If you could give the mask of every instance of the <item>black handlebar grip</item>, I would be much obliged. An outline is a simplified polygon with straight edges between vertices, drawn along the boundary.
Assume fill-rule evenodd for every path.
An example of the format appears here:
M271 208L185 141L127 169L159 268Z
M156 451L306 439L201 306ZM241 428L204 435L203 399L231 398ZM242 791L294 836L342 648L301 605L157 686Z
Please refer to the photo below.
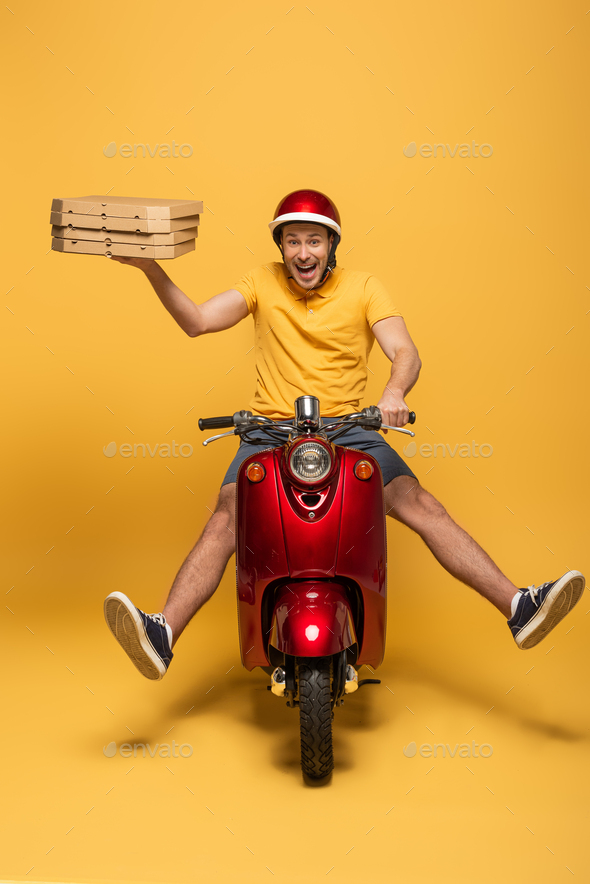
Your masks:
M409 413L409 421L407 421L411 424L414 424L416 420L416 415L413 411Z
M203 418L199 419L198 424L200 430L208 430L226 428L234 428L234 420L233 416L224 416L208 418Z

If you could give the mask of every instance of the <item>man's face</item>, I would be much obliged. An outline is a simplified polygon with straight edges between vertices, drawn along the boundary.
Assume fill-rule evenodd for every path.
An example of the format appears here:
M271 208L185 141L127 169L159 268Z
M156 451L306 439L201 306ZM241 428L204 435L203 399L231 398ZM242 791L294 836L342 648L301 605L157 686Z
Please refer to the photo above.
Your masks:
M321 280L325 272L330 248L334 234L328 235L326 230L323 226L309 223L295 223L285 225L282 229L282 245L285 265L287 266L289 273L302 288L310 290Z

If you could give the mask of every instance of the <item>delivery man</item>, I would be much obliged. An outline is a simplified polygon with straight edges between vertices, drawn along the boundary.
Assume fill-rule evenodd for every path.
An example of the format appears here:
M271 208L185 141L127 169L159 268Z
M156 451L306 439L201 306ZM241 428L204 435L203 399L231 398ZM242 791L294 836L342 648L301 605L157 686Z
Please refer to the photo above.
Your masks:
M422 363L402 316L387 289L372 274L337 267L336 250L342 233L337 206L325 195L312 189L292 192L280 202L269 226L283 260L254 268L229 289L197 305L180 290L154 260L117 257L111 258L143 270L164 306L190 338L223 331L253 314L255 329L256 391L249 410L276 420L293 418L293 401L302 394L318 397L325 419L358 410L365 389L368 357L375 338L393 366L378 405L385 425L403 427L410 417L405 398L418 379ZM441 503L423 487L410 468L379 434L358 429L346 435L341 444L368 451L381 465L386 512L419 534L441 565L456 578L488 599L505 617L518 648L527 649L541 641L575 605L584 591L585 577L572 569L556 580L519 589L502 572L475 540L453 520ZM144 676L157 681L164 676L173 657L172 648L188 623L215 591L234 550L235 485L239 464L253 453L269 445L241 444L224 477L214 513L176 576L162 613L147 615L119 590L111 593L104 602L106 622L126 654Z

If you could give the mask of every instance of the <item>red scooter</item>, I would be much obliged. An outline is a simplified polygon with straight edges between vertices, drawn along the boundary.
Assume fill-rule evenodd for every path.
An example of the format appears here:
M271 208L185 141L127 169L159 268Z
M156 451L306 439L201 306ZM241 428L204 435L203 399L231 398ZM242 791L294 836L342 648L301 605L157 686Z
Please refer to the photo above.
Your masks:
M248 671L259 665L272 678L268 690L286 699L288 707L299 707L302 769L305 777L316 782L329 776L333 768L332 728L333 708L343 704L344 696L377 679L358 680L358 670L364 663L377 668L384 656L386 624L386 536L383 485L378 461L363 451L333 444L351 428L360 426L375 431L382 427L380 410L375 405L326 425L321 421L319 399L306 395L296 399L294 421L276 421L242 410L231 417L199 419L200 430L233 427L233 431L209 438L203 444L235 434L248 442L268 442L270 447L247 458L239 469L236 487L236 552L239 631L242 663ZM410 430L386 427L414 436Z

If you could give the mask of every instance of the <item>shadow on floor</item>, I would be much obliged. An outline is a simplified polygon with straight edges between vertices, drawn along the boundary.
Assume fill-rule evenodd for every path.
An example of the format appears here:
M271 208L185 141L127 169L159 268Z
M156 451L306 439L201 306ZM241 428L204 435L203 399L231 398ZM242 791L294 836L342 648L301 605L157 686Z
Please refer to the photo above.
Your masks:
M425 664L423 658L417 659L393 655L387 662L386 666L378 673L383 679L385 670L391 679L412 682L436 689L449 697L449 704L459 703L478 706L486 711L494 706L495 712L515 725L532 731L541 737L562 740L566 742L590 741L590 737L586 729L579 725L568 725L561 720L553 721L545 719L540 715L536 717L531 711L505 701L505 697L492 690L485 685L475 686L471 680L460 681L442 667L435 665L437 661L433 660L431 666Z
M335 758L339 771L353 769L355 764L355 736L361 731L375 731L404 713L400 696L393 705L391 695L385 696L387 680L393 686L401 680L434 689L447 696L449 705L468 704L487 709L494 705L498 713L515 725L532 731L540 737L570 743L590 740L585 730L559 722L546 720L504 703L486 686L474 687L473 682L461 683L442 668L428 667L422 660L392 655L375 675L382 678L382 685L367 685L345 699L344 705L335 710L333 734ZM198 701L195 690L187 691L182 699L175 702L167 712L174 717L184 716L195 717L214 711L226 715L230 721L239 720L276 737L270 762L279 770L295 774L300 773L299 719L298 710L287 707L285 701L266 690L270 679L259 667L251 672L236 667L203 696L200 686ZM150 737L134 738L138 742L148 742ZM363 669L364 678L372 674Z

